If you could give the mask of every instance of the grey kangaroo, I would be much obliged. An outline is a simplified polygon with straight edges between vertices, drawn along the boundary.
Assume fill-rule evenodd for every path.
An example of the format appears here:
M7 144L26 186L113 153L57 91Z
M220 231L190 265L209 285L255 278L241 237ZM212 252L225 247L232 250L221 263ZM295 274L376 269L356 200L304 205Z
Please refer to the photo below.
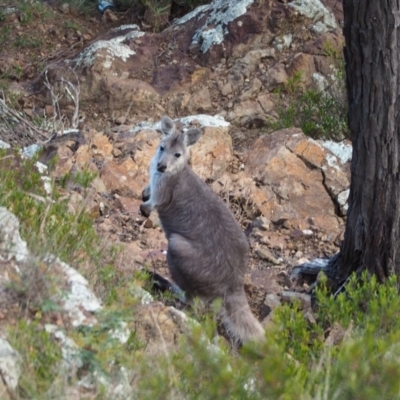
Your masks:
M198 297L208 303L218 298L223 299L222 319L230 338L242 343L253 340L263 340L264 330L251 311L244 290L244 275L247 267L249 247L246 237L231 212L223 202L193 171L188 164L189 148L198 141L202 134L201 129L189 129L184 133L177 132L173 121L168 117L162 117L161 128L163 136L150 166L150 184L143 190L143 200L147 200L140 207L142 214L148 216L152 210L156 209L168 241L167 261L173 280L185 293L188 299Z

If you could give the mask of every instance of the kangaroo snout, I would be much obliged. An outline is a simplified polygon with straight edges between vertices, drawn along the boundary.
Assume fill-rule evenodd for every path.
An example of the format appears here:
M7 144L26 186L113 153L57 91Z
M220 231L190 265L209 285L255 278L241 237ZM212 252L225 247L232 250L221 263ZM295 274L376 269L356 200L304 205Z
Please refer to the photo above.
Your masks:
M157 171L161 173L164 173L166 171L167 167L165 164L159 163L157 165Z

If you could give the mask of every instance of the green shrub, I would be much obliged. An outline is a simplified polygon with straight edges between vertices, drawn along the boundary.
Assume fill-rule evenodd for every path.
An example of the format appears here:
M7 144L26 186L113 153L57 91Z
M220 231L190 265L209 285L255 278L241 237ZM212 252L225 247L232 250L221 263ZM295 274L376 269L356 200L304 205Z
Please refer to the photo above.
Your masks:
M41 398L48 389L58 373L57 367L62 358L60 347L43 328L38 321L29 322L24 320L19 320L15 326L10 326L8 330L8 336L11 346L19 353L22 358L21 367L21 375L19 381L19 389L21 397L30 399Z
M332 326L335 321L347 328L352 322L358 328L366 332L375 334L380 336L400 329L400 300L397 277L394 275L388 278L384 284L378 283L376 276L369 276L368 272L363 272L359 277L352 275L346 284L345 289L334 299L328 292L323 279L317 289L316 293L318 308L318 318L322 326Z
M344 63L343 56L326 41L324 48L325 55L332 61L333 73L331 77L326 78L328 86L325 90L321 90L311 87L304 88L302 81L302 72L296 72L293 76L289 78L285 86L277 89L276 92L280 99L277 109L278 116L277 121L270 123L269 129L275 130L293 127L300 127L306 135L316 139L322 139L341 140L349 136L349 131L347 118L348 108L346 94Z
M215 327L211 319L206 319L187 337L182 339L180 348L165 357L149 358L142 364L138 386L135 392L136 398L229 399L371 399L379 398L388 399L399 399L400 347L398 343L400 335L398 312L400 312L397 281L394 277L381 286L375 279L367 279L366 273L362 278L362 283L354 277L347 283L345 292L336 299L328 294L323 285L317 292L319 306L316 323L309 322L297 305L283 305L274 311L274 323L267 328L267 342L262 346L241 348L239 356L235 356L224 343L214 346L204 338L207 331L210 341ZM335 323L343 324L349 333L343 340L330 346L325 343L326 335Z
M346 105L341 98L337 98L328 93L312 89L308 89L290 101L287 107L278 107L278 121L271 124L272 129L276 130L295 126L300 127L307 136L318 139L342 139L349 136L349 132L347 122L347 109Z
M0 206L4 206L16 215L21 224L21 235L26 240L31 251L41 253L37 255L55 254L64 261L76 266L88 257L94 260L100 256L99 240L93 226L93 220L83 211L76 216L68 212L67 200L61 200L59 191L54 181L52 185L51 199L45 191L42 176L35 165L35 160L23 159L17 154L8 155L4 151L0 153ZM83 174L77 179L86 185L91 177Z

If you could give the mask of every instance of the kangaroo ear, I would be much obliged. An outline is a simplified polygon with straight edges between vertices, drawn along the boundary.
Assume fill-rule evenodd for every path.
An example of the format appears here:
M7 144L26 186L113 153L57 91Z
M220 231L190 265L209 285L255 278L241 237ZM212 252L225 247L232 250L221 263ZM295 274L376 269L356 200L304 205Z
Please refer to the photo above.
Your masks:
M168 136L172 134L174 131L175 125L172 119L167 116L163 116L161 122L161 129L162 133L164 136Z
M197 128L191 128L193 129L188 129L184 134L184 139L186 146L191 146L193 145L199 140L203 133L202 130L201 130Z

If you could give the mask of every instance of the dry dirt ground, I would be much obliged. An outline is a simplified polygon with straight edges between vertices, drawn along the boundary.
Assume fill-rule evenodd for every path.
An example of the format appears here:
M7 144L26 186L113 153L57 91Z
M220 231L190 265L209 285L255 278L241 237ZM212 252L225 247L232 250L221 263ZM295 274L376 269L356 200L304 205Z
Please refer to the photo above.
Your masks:
M53 1L36 3L22 6L22 0L4 0L0 6L0 88L5 92L15 83L22 83L34 78L50 63L61 59L72 58L85 46L94 41L99 34L119 25L136 23L144 30L151 30L152 26L145 20L146 10L139 5L111 14L102 15L96 8L95 1L87 6L84 12L71 2ZM319 235L310 237L281 226L277 227L271 226L268 234L262 234L250 224L243 205L232 203L236 215L241 216L242 225L249 237L252 249L246 286L253 310L263 319L270 310L264 303L266 293L277 293L285 289L291 289L292 283L287 274L301 258L329 257L338 251L338 242L331 243L323 242ZM114 214L113 222L116 239L127 242L135 240L146 241L147 232L141 229L143 221L138 221L120 214L115 204L110 204L110 215ZM165 277L169 275L165 260L151 262L151 268ZM88 114L87 122L96 126L103 125L106 129L112 127L112 121L102 114L102 120L91 121ZM235 148L243 148L252 135L233 136ZM23 98L16 101L14 105L19 110L29 110L29 99ZM269 253L261 253L255 248L264 243ZM176 16L183 14L186 10L177 8L174 12ZM96 223L101 225L104 221L104 217L99 217ZM296 290L306 290L306 285ZM29 119L36 115L27 115Z

